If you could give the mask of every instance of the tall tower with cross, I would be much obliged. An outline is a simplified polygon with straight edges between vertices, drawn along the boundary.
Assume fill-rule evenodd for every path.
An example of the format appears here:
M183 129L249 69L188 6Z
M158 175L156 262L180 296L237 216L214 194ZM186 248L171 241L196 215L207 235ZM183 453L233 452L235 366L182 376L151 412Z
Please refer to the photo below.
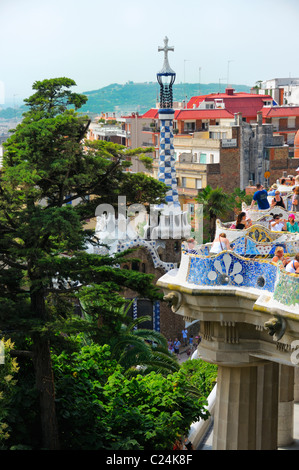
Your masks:
M166 195L166 203L172 206L172 209L180 209L175 166L173 139L173 128L174 110L172 109L173 105L173 93L172 86L175 80L176 74L171 68L169 64L168 55L168 51L174 51L174 47L168 46L168 38L165 36L164 43L164 47L158 47L158 51L164 51L164 60L162 69L157 74L157 80L160 86L160 107L159 111L160 127L160 143L159 166L158 179L166 184L170 188Z

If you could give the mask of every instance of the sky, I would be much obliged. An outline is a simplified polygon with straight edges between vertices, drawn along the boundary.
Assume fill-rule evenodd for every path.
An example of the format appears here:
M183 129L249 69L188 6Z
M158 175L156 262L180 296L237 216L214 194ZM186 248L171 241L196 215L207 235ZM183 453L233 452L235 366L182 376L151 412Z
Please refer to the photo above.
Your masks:
M0 0L0 106L18 105L33 93L32 86L35 81L64 76L75 80L77 87L72 91L81 92L96 90L112 83L124 84L129 81L138 82L155 82L157 73L163 66L163 53L158 51L158 46L162 46L166 35L169 39L169 46L174 46L174 51L169 52L169 64L176 73L176 83L211 83L253 85L259 80L290 77L299 78L299 62L297 57L299 42L299 0L289 0L180 0L89 0L85 2L81 0Z

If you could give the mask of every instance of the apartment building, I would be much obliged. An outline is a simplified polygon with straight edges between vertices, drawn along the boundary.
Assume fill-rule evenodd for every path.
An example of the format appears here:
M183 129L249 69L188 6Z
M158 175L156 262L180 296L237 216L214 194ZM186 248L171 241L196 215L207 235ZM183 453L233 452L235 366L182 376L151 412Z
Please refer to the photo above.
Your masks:
M266 107L262 109L263 122L268 124L272 124L274 134L283 136L284 141L289 147L289 153L290 157L294 157L294 142L295 136L299 128L299 105L297 106L282 106Z
M143 129L150 126L151 119L144 119L137 113L132 113L131 115L118 117L114 114L103 113L90 124L87 134L87 139L92 140L102 140L112 142L124 146L129 149L142 148L152 146L152 136L143 132ZM132 166L127 170L134 172L141 172L145 171L144 165L139 161L137 157L131 157Z
M259 84L254 89L260 94L268 94L273 97L273 100L280 106L288 105L292 105L299 106L299 78L293 78L290 77L286 78L276 78L268 80L258 82Z
M236 93L231 89L227 89L225 93L191 98L184 109L176 109L174 121L174 153L178 184L178 190L181 204L194 204L198 191L209 184L213 187L220 186L227 192L232 192L237 186L244 190L250 180L257 182L267 183L275 182L283 170L292 169L292 163L288 155L289 147L281 135L273 133L272 123L263 122L262 112L265 106L273 108L274 102L271 96L243 93ZM156 128L153 134L153 141L156 145L156 157L151 174L157 178L159 157L159 134L158 109L149 111L144 115L152 119L152 126ZM270 172L270 179L265 181L265 171Z

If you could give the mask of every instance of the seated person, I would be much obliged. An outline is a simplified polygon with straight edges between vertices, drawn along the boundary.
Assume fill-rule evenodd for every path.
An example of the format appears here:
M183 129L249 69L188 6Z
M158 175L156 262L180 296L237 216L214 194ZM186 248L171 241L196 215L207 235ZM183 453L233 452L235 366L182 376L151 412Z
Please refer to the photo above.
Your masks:
M299 227L297 222L295 222L295 216L294 214L290 214L288 218L288 220L286 224L287 230L289 232L296 233L294 232L299 232Z
M285 259L284 255L284 251L283 247L278 246L275 250L274 256L271 261L276 263L281 262L282 262L283 266L285 266L290 262L290 258L287 256Z
M294 259L295 260L290 261L286 266L286 271L290 273L294 273L299 274L299 253L297 253Z
M236 223L235 224L235 228L241 230L249 228L252 224L251 219L246 220L246 214L245 212L241 212L237 217Z
M279 191L277 190L276 189L274 198L272 200L271 204L271 208L276 207L274 206L279 206L285 208L285 205L282 197L281 196Z
M219 236L214 239L212 246L210 250L210 253L219 253L224 250L231 250L229 241L226 237L226 235L225 233L221 233Z
M274 214L273 220L270 224L272 232L273 231L286 231L287 229L286 225L286 221L285 219L281 219L279 215L277 213L275 216Z

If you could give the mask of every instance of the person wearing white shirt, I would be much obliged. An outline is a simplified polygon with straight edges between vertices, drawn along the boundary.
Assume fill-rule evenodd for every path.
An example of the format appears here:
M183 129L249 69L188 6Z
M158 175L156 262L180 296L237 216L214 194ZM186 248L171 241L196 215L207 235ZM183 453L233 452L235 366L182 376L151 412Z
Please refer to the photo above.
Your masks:
M274 215L273 220L271 223L271 230L274 231L286 231L287 229L286 225L286 221L285 219L281 219L278 214L276 215Z
M297 253L294 259L295 260L290 261L286 266L286 271L290 273L294 273L299 274L299 253Z

